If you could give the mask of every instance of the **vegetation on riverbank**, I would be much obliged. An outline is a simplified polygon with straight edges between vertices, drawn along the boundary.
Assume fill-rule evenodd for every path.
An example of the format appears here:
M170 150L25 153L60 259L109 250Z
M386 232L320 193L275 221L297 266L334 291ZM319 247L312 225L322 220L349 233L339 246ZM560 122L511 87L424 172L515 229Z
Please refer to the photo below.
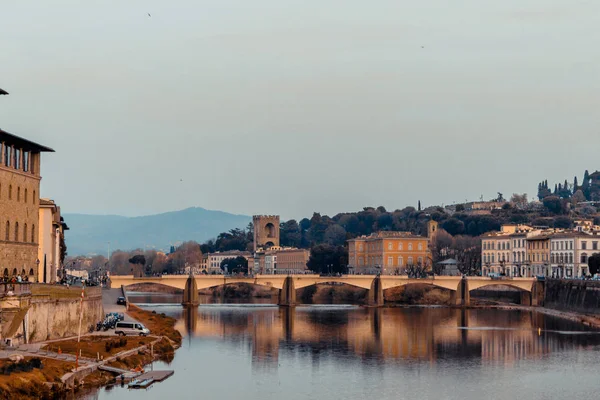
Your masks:
M25 399L61 399L64 392L60 378L65 374L71 371L74 367L73 363L50 359L38 359L40 363L32 358L27 357L21 362L22 366L29 365L29 367L23 368L19 368L17 363L7 360L0 360L0 370L14 369L10 376L5 373L0 375L0 399L4 400ZM57 385L48 385L46 382L54 383Z
M176 319L165 315L166 314L159 314L154 311L150 311L144 310L130 303L128 313L133 318L143 323L150 331L153 336L162 336L168 338L177 347L181 346L182 337L179 331L175 330Z
M95 359L99 356L105 358L119 353L124 351L133 349L149 343L154 339L143 337L123 337L123 338L111 336L83 336L79 345L81 352L81 356ZM76 339L68 339L70 340L55 341L41 348L45 350L63 353L76 355L78 346Z

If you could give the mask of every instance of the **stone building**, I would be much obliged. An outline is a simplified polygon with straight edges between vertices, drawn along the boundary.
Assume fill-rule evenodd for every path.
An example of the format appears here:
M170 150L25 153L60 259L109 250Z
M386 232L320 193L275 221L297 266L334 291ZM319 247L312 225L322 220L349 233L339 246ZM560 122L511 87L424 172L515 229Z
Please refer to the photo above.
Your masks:
M254 273L263 274L281 274L286 275L301 274L305 274L307 270L307 265L310 255L310 251L306 249L291 248L283 248L275 246L265 251L255 253L254 264Z
M28 275L30 280L34 280L38 275L39 260L38 255L39 200L41 152L54 152L49 148L12 134L0 129L0 210L2 210L0 224L0 269L4 276L8 277L19 274Z
M255 253L260 249L267 249L274 246L276 247L280 245L280 217L273 215L255 215L253 218L253 225L254 235L253 240Z
M39 234L38 259L40 262L37 278L37 282L52 283L60 281L59 275L62 267L61 260L61 244L64 243L64 231L69 229L61 216L60 209L53 200L41 198L39 209Z
M394 274L401 273L407 267L413 265L420 265L428 268L431 267L431 253L428 246L429 238L407 232L381 231L370 235L348 240L349 250L349 272L367 274Z

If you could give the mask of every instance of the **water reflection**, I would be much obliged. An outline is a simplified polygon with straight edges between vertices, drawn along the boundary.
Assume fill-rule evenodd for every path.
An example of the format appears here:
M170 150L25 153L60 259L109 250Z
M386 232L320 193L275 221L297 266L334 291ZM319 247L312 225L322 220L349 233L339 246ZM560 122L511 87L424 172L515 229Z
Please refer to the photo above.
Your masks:
M465 310L442 308L375 309L352 307L300 307L292 308L213 305L170 312L179 319L177 328L186 333L189 343L204 338L217 338L223 341L248 346L251 350L253 364L277 364L280 352L309 353L316 357L325 354L375 361L409 361L414 360L434 362L441 359L456 358L468 358L508 365L525 358L538 358L552 352L583 348L600 343L600 335L584 327L538 313L495 310Z

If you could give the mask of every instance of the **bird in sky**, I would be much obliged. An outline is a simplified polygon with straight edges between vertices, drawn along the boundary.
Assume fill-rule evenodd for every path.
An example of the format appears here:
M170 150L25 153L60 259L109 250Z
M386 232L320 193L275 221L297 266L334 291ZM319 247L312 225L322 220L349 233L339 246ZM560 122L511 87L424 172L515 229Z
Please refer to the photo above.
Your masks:
M151 14L149 13L146 14L150 17L151 17Z

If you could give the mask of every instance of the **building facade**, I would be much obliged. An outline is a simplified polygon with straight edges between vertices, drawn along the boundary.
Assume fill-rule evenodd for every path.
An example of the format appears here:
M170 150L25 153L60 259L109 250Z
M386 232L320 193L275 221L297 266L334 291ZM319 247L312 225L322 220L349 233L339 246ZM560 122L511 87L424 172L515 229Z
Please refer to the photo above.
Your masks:
M573 233L562 233L551 236L550 241L550 262L551 268L550 275L554 278L569 278L574 276L577 274L576 263L576 248L577 234Z
M258 274L282 274L286 275L295 274L305 274L307 271L307 265L310 255L310 251L306 249L302 249L287 247L278 247L274 246L268 250L255 252L253 273Z
M41 261L38 269L37 282L52 283L60 281L62 272L61 245L64 241L64 232L69 229L61 216L60 209L53 200L41 198L39 202L39 236L38 253L37 258Z
M529 264L527 268L527 276L550 276L550 262L551 250L550 243L551 235L545 234L530 237L527 241L527 253Z
M348 240L349 262L349 273L360 274L401 274L408 266L419 265L427 268L431 268L431 254L429 248L429 238L415 235L408 232L381 231L370 235Z
M39 202L41 152L54 152L51 149L9 133L0 129L0 208L2 212L0 224L0 269L6 278L17 275L26 275L28 280L35 280L38 275L40 261L38 257Z
M234 259L238 257L244 257L248 262L248 268L251 269L254 263L254 258L250 252L246 252L235 250L230 251L218 252L205 254L200 265L202 271L206 271L206 273L211 274L222 274L221 264L224 260L229 259Z

